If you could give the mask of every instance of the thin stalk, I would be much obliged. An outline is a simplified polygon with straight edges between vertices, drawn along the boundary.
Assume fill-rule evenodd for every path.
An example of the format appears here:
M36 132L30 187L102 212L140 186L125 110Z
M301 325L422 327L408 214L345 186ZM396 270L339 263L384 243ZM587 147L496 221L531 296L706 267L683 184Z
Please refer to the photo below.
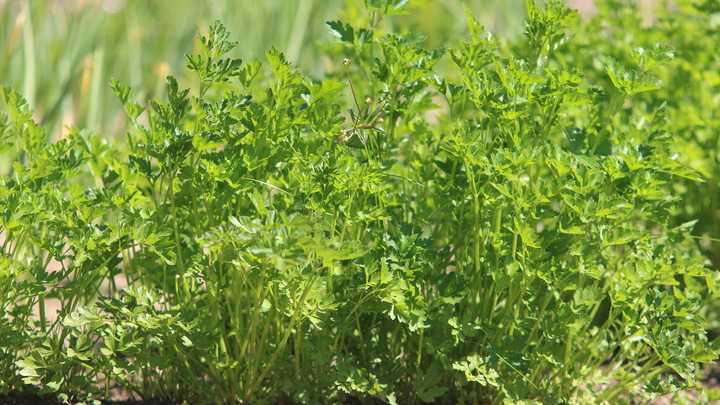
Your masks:
M178 223L179 223L175 202L174 185L173 186L174 178L174 173L169 180L169 192L171 207L172 222L176 248L176 257L175 264L178 268L179 278L182 285L186 301L191 296L185 277L182 277L185 273L183 254L183 248L181 243ZM179 288L177 291L179 294Z
M421 364L422 360L423 342L424 332L425 328L421 328L419 334L419 339L417 353L416 366L419 368Z
M580 348L572 358L571 363L573 364L578 361L578 357L582 355L588 351L589 346L596 344L595 338L600 336L606 332L620 314L621 310L613 309L608 316L606 320L597 331L594 335L585 340L585 343L582 348ZM600 359L603 361L605 359Z
M539 327L541 319L541 316L537 316L533 327L528 335L528 338L524 347L523 352L527 350L532 342L540 342L534 339L534 335ZM536 314L545 314L546 308L553 296L553 294L549 292L546 292L543 298L543 300Z
M240 357L235 360L240 363L243 359L251 342L252 336L254 336L257 327L261 306L261 291L267 289L264 284L267 267L265 263L261 271L260 279L257 286L255 286L254 309L250 327L241 346Z
M655 354L642 368L632 375L641 376L638 385L642 380L646 381L670 369L670 367L663 365L648 375L648 371L661 359ZM626 391L629 381L623 380L614 386L604 391L597 399L597 403L603 403L607 401L611 403Z
M365 342L363 337L362 328L359 321L359 316L355 317L356 322L356 326L359 337L361 354L364 364L368 364L367 355L366 356L365 346Z
M355 90L352 81L350 77L348 68L350 63L348 59L344 62L345 64L346 76L347 76L350 89L358 112L358 116L356 118L353 123L355 127L356 126L358 125L359 119L361 112L361 108L357 98Z
M353 308L348 315L345 322L342 326L343 328L347 325L348 321L353 314L355 314L355 319L359 318L360 313L357 313L358 308L360 308L370 297L370 295L365 295L365 293L362 293L361 297ZM334 340L332 348L335 348L339 341L341 334L337 333Z
M277 305L275 305L263 324L263 328L259 339L256 340L255 345L254 365L251 365L252 375L254 376L257 370L262 366L261 361L267 357L265 351L270 341L275 340L270 338L269 331L272 324L279 326L281 323L277 316L278 314L276 309Z
M300 298L297 303L289 324L284 334L272 356L266 364L262 372L255 380L250 389L246 391L243 401L243 403L248 403L252 396L257 390L263 381L277 359L284 350L290 335L294 328L300 317L300 308L304 303L314 283L317 276L317 271L314 271L310 277Z
M300 371L300 353L302 340L300 336L301 334L302 325L298 325L300 330L296 333L295 339L294 337L293 342L295 356L294 363L296 380L301 380Z

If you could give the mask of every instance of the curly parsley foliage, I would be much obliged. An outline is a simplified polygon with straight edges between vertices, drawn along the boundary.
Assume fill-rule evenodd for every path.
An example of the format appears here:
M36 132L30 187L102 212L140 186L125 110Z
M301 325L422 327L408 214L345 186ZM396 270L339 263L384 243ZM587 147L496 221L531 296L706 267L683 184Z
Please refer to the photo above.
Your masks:
M677 62L693 58L661 41L671 39L669 28L682 23L660 8L661 23L641 31L639 48L605 38L613 29L611 14L628 23L638 12L623 2L583 24L560 1L548 1L544 9L529 1L525 39L504 45L465 10L471 39L436 51L423 49L423 35L383 33L383 19L404 11L406 1L367 1L357 21L327 23L338 41L324 49L336 65L322 81L303 76L276 48L266 53L267 65L224 57L236 44L218 21L200 38L203 55L187 55L187 67L197 75L197 87L185 90L169 75L165 101L151 101L148 111L130 98L130 88L113 79L112 86L126 110L132 128L123 146L73 128L67 138L49 145L22 96L4 86L0 92L10 114L0 116L0 151L17 156L10 172L0 180L0 304L0 391L33 390L69 398L106 396L118 385L143 397L190 398L213 403L334 403L348 394L389 403L611 403L648 400L686 388L699 389L700 366L717 358L705 332L716 298L716 280L691 237L694 201L683 199L704 187L699 173L677 154L678 147L694 142L680 116L687 109L707 107L712 99L692 96L690 107L680 100L678 85L713 73L689 69L682 78L672 76ZM45 312L49 299L60 301L57 317ZM705 176L718 168L705 159L699 170ZM699 23L708 18L699 7L691 13ZM435 71L444 55L452 69Z

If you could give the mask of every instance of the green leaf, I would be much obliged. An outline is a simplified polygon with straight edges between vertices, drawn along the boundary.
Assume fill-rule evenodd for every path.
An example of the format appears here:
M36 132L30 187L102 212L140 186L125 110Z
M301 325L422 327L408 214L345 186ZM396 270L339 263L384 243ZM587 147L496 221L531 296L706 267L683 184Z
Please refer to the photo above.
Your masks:
M193 345L192 341L186 336L182 336L181 340L182 340L183 345L186 347L192 347Z
M475 382L483 386L499 386L498 380L501 376L494 370L488 368L482 358L475 354L467 357L464 360L453 363L453 369L463 372L467 381Z
M573 153L579 153L585 146L586 132L576 127L571 128L565 128L565 135L570 145L570 151Z
M208 60L212 59L216 59L224 55L237 46L238 42L232 42L228 40L230 34L219 20L217 20L209 26L209 30L208 37L203 36L198 33L198 37L201 43L205 56Z
M325 23L329 28L332 34L338 38L343 42L353 44L355 41L354 29L348 24L340 21L329 21Z
M646 71L639 72L634 70L628 70L622 66L617 60L611 57L607 57L606 64L606 70L616 88L630 96L638 93L661 88L664 83L658 78Z
M238 77L240 81L244 87L248 88L259 73L263 65L261 61L255 61L243 64L242 69L240 69L238 73Z
M517 218L514 218L515 231L519 234L524 244L530 247L537 248L541 248L538 240L537 235L533 229L525 222L520 222L521 220Z
M444 387L437 387L436 385L440 382L444 375L444 371L442 366L438 361L434 361L424 376L418 375L413 385L416 393L423 402L432 402L434 399L443 395L447 392L448 388Z
M466 18L470 31L472 37L474 41L478 40L484 32L484 26L477 20L475 16L469 8L463 3L463 6Z
M131 88L121 83L113 78L111 81L111 87L122 103L124 107L127 114L131 121L136 121L141 114L146 110L137 103L129 99Z
M672 62L675 56L674 49L668 45L663 45L656 41L651 49L647 50L641 47L636 48L632 50L632 57L639 66L647 70L662 66Z
M40 393L51 393L60 390L62 385L65 381L64 377L59 375L55 375L51 377L50 381L46 382L44 386L40 391Z
M343 83L329 80L325 80L320 83L309 84L308 87L310 91L310 95L309 104L312 106L331 102L343 96L343 94L339 91L347 86Z
M587 306L592 306L596 304L601 301L604 297L603 291L599 288L595 286L586 286L588 287L583 287L575 291L574 296L574 302L576 307Z

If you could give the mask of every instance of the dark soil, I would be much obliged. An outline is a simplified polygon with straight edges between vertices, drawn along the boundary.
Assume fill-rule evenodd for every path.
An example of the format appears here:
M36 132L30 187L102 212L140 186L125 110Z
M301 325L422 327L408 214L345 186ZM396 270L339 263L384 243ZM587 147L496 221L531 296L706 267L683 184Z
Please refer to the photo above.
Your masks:
M50 394L42 396L30 393L6 395L0 394L0 405L67 405L58 401L56 397ZM151 399L149 400L117 400L113 401L103 400L100 402L104 405L194 405L197 401L182 401L178 402L162 399ZM348 397L341 405L360 405L361 403L356 397ZM92 402L85 402L89 404ZM282 405L282 403L277 404Z
M41 396L29 393L25 394L19 395L0 395L0 405L65 405L61 402L57 401L57 398L53 395L45 395ZM165 400L154 400L136 400L114 401L101 401L103 405L182 405L182 403L177 403L173 401Z

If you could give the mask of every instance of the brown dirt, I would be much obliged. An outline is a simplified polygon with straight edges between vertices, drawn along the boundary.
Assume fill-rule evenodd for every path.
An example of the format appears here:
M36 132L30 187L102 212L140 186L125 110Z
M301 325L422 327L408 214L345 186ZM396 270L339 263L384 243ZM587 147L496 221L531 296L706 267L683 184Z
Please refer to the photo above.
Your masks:
M54 395L45 395L41 396L28 393L27 394L17 395L0 395L0 405L66 405L58 401ZM166 400L151 400L140 401L136 400L116 401L99 401L104 405L189 405L189 402L178 403Z

